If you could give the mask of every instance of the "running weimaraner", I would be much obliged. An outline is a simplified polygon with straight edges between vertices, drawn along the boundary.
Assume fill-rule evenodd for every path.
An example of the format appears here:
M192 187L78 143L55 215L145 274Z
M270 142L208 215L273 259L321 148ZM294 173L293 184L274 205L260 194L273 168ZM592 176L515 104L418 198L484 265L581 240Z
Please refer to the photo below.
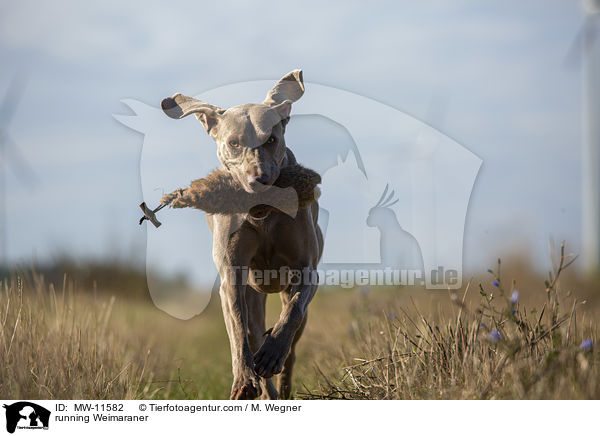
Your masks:
M213 235L213 257L221 279L220 295L225 322L231 346L233 373L231 399L253 399L261 396L269 398L289 398L291 393L292 373L295 360L295 346L303 331L307 318L307 308L317 289L316 268L322 252L323 238L317 223L319 208L316 201L306 208L299 209L294 217L277 210L271 210L258 214L207 214L208 223ZM178 119L194 113L217 145L217 153L223 169L229 172L247 193L256 193L269 188L279 176L281 168L297 164L294 155L286 146L284 138L285 128L289 120L292 103L298 100L304 93L302 72L296 69L280 79L261 104L245 104L225 110L196 99L178 94L163 100L162 107L167 116ZM279 319L270 330L265 328L265 306L267 294L281 293L282 309ZM270 379L274 374L280 374L276 390ZM296 279L301 270L303 279ZM266 280L267 270L270 277Z

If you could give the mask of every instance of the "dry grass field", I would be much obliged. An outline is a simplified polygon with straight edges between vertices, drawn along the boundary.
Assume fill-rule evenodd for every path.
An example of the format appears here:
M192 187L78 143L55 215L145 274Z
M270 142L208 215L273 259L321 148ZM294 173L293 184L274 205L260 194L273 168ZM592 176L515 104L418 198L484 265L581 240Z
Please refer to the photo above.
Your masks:
M600 289L592 282L583 282L560 267L560 258L553 273L544 279L532 273L524 262L514 262L473 279L458 293L403 288L321 289L311 304L308 326L300 343L295 378L295 398L398 399L577 399L600 398L600 360L597 345L600 314ZM3 283L0 295L0 396L6 398L51 399L227 399L231 383L229 348L217 295L213 295L210 305L202 315L188 321L177 320L156 309L144 292L111 286L77 284L65 274L64 279L49 283L40 273L18 274ZM272 324L280 309L277 295L268 299L269 319ZM571 260L565 256L563 266Z

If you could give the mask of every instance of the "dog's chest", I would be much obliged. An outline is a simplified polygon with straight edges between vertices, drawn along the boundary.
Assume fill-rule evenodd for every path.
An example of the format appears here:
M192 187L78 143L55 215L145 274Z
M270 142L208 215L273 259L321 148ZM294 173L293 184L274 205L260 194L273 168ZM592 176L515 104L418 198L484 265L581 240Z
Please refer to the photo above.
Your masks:
M289 266L288 256L286 254L285 245L281 243L281 238L264 238L262 243L253 257L250 265L248 283L256 290L267 293L276 293L280 292L286 288L288 281L287 270Z
M255 290L266 293L278 293L284 290L287 286L289 280L287 270L287 266L284 258L276 255L269 257L258 254L253 260L249 270L248 278L248 282Z
M288 262L287 261L288 257L285 252L285 245L281 243L281 238L274 238L270 237L263 240L254 256L253 257L251 263L251 268L262 269L278 269L287 266Z

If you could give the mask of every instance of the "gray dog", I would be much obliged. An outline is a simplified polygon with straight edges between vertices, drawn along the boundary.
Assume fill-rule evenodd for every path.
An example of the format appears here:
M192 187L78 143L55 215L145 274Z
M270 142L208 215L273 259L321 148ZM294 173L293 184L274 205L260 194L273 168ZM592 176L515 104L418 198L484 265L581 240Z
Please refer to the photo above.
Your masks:
M307 308L317 289L316 268L322 252L323 238L317 223L319 208L316 200L309 207L299 210L294 217L273 210L254 216L250 213L233 215L207 214L208 223L213 235L213 259L218 269L221 280L220 294L225 323L231 346L233 373L231 399L253 399L261 396L269 398L290 398L296 344L301 335L307 320ZM178 119L194 113L217 145L217 154L223 168L227 170L246 192L255 193L267 189L278 178L281 168L297 163L293 154L285 145L284 135L292 104L304 94L304 87L301 70L295 70L283 77L270 91L262 104L245 104L225 110L196 99L177 94L163 100L162 107L167 116ZM265 306L267 294L281 293L282 309L279 319L270 330L265 328ZM280 374L276 390L270 379L274 374ZM265 271L269 272L269 279L265 281ZM302 279L298 280L298 272L302 272Z

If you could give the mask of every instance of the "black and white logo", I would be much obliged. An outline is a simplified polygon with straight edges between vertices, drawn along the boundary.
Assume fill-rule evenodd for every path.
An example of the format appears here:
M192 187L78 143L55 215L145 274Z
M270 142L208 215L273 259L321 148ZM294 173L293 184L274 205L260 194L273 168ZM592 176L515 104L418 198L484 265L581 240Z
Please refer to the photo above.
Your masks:
M8 405L2 405L6 410L6 430L10 433L14 433L16 429L48 429L51 412L43 407L31 402L21 401Z

